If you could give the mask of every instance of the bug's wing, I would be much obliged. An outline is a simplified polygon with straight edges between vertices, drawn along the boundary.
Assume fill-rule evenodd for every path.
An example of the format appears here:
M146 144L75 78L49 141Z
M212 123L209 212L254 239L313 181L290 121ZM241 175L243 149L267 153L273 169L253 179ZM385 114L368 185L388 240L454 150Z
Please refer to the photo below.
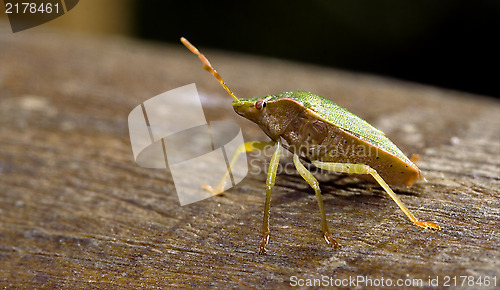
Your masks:
M303 99L307 108L320 119L333 125L341 128L363 140L392 154L406 163L413 164L394 143L387 138L383 132L374 127L364 120L346 109L329 100L310 93L304 92Z

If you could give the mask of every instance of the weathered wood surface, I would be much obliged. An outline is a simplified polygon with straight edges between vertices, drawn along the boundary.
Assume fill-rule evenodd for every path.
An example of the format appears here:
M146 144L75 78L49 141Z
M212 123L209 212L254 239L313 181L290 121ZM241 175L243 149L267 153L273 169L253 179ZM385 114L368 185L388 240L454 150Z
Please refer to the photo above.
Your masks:
M271 236L267 255L258 255L265 185L265 173L252 174L225 194L183 207L179 206L171 176L163 170L141 168L134 163L127 128L127 114L142 102L162 92L195 82L202 96L205 113L210 120L232 120L241 125L246 140L267 139L256 126L233 113L228 96L200 66L197 59L180 45L152 45L125 39L91 38L35 30L14 35L3 30L0 39L0 287L100 288L194 286L284 287L290 284L292 277L347 279L362 276L373 279L421 279L425 283L438 276L441 287L446 276L496 277L499 283L500 215L500 103L493 99L372 76L350 73L320 67L204 50L238 96L257 96L289 90L308 90L332 99L381 129L407 154L418 153L421 158L418 164L429 181L396 191L405 204L421 219L438 222L444 228L437 233L413 226L379 187L346 175L319 175L332 234L343 245L338 250L328 246L321 237L317 205L313 192L294 170L278 176L271 206ZM281 163L290 163L289 155Z

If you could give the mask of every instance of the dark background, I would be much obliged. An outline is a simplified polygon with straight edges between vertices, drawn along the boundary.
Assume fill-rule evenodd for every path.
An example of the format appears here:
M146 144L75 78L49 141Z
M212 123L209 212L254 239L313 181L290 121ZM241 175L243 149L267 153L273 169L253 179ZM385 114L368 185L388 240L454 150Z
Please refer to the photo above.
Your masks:
M135 35L143 39L179 43L179 37L184 36L200 47L207 47L313 63L354 71L364 72L490 96L500 97L500 87L497 83L500 47L498 40L500 33L500 1L455 0L449 1L404 1L396 0L376 1L372 0L344 1L315 0L310 1L173 1L150 0L133 2L134 8Z

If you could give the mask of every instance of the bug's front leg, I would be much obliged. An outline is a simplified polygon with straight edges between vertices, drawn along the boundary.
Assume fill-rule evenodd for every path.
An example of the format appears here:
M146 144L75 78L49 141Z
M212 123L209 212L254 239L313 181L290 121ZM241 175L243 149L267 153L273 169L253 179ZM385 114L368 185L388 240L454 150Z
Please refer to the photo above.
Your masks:
M303 179L307 181L310 186L314 189L316 197L318 202L320 213L323 236L327 243L337 247L339 246L336 240L330 236L327 224L326 217L320 189L319 183L315 177L305 167L300 161L298 155L294 153L293 160L294 164L299 173Z
M268 173L266 181L266 195L264 212L263 225L263 236L259 251L259 254L265 254L265 247L269 240L270 229L269 228L269 216L270 210L271 192L275 182L277 170L281 153L281 142L278 140L276 143L277 147L271 158L269 166Z
M218 185L214 188L211 186L206 184L202 186L204 189L215 195L220 193L224 191L224 188L229 177L230 170L232 170L240 154L252 151L259 150L264 150L268 146L274 146L275 141L266 142L262 141L250 141L252 142L247 142L239 146L233 156L230 162L228 170L226 171Z
M428 228L436 230L441 230L440 226L436 223L432 222L428 222L417 219L401 201L377 172L376 170L367 165L363 164L336 163L321 162L317 161L313 161L312 164L319 168L325 169L331 171L345 173L370 174L382 187L386 192L396 203L409 219L416 225L421 227Z

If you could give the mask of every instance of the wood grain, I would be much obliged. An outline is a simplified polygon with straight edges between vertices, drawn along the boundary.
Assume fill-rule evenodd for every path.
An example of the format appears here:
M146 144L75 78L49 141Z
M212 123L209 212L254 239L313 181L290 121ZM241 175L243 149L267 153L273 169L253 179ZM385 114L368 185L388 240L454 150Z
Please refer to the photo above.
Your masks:
M377 185L346 175L319 175L329 224L341 246L338 250L328 246L321 237L318 208L313 192L290 166L291 156L285 156L280 164L289 169L279 174L271 203L271 236L267 255L258 255L264 198L266 157L251 154L251 173L239 184L223 195L180 207L169 171L138 167L133 160L127 126L128 113L142 102L163 92L194 82L200 92L207 120L232 120L241 126L246 140L267 140L256 126L233 113L229 98L212 77L202 70L196 58L179 44L159 45L118 38L97 38L42 31L14 34L4 30L0 35L0 237L0 286L10 288L70 288L207 287L288 287L294 278L320 278L324 275L336 279L364 276L373 279L421 279L426 284L430 278L439 277L441 286L446 276L496 277L499 284L500 204L499 176L500 166L500 103L489 98L378 77L307 65L207 50L203 51L239 97L264 95L289 90L308 90L333 100L381 129L408 155L420 154L419 165L429 182L395 190L417 217L439 223L443 229L437 233L413 226Z

